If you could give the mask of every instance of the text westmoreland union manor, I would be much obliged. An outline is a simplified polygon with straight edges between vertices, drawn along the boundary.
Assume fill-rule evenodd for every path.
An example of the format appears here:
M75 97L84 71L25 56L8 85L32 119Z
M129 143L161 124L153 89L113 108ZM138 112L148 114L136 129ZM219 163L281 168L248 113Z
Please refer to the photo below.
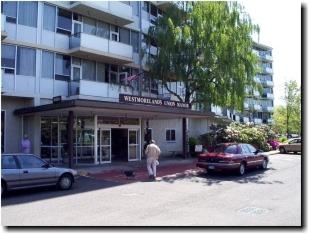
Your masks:
M123 94L119 94L119 101L121 102L138 104L153 105L159 106L163 106L175 108L182 108L189 109L190 107L188 103L181 102L175 101L166 100L155 98L146 97L129 95Z

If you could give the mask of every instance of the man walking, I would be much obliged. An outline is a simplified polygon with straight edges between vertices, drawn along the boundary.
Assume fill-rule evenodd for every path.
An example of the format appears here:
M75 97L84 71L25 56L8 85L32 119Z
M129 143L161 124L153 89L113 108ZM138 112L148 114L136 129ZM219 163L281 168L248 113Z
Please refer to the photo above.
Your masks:
M154 180L156 179L156 166L158 161L157 161L161 152L160 148L156 145L154 140L151 140L149 145L146 148L145 153L147 157L147 168L149 176L149 179Z

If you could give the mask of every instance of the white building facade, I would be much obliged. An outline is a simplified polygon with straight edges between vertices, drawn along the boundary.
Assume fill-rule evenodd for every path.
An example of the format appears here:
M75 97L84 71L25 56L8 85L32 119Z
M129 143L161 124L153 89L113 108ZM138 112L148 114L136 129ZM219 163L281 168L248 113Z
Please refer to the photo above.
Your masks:
M213 113L194 111L186 104L178 102L176 98L170 96L158 81L152 80L147 76L145 63L148 53L142 56L141 48L146 46L144 37L153 21L162 13L160 8L164 6L165 2L117 2L113 1L91 2L42 2L26 2L2 1L1 34L1 152L20 152L20 143L24 134L29 135L32 145L32 152L51 162L60 163L71 161L75 164L103 164L118 161L138 161L142 159L144 146L149 139L155 139L162 150L164 156L183 152L184 135L196 137L209 131L209 126L217 121ZM169 85L181 93L182 89L181 84L173 83ZM188 128L188 133L183 133L184 125ZM150 47L149 53L155 53Z

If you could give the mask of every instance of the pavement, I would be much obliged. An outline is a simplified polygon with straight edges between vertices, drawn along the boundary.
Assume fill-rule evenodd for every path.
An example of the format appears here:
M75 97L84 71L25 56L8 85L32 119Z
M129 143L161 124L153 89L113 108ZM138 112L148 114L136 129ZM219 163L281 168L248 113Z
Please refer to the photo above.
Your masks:
M142 159L141 161L131 162L119 162L97 165L79 165L74 167L78 172L79 176L89 177L102 180L123 183L142 182L149 181L148 176L146 165L146 160ZM177 157L172 157L168 158L163 158L159 159L159 164L157 167L157 181L165 180L170 177L183 177L189 174L197 174L202 170L196 166L197 158L195 157L190 157L185 159ZM123 171L130 170L134 172L134 177L127 177ZM279 153L280 152L276 150L265 153L271 155Z

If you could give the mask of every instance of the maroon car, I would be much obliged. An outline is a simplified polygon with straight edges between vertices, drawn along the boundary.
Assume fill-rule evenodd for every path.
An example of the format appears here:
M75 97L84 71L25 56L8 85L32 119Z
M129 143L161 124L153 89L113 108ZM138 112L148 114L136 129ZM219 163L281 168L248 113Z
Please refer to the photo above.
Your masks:
M266 169L269 160L267 155L264 154L259 150L254 147L250 144L242 143L224 143L216 146L213 152L208 152L200 154L198 157L197 167L204 168L208 171L235 170L242 176L246 171L246 169L251 168L261 167L262 169Z

